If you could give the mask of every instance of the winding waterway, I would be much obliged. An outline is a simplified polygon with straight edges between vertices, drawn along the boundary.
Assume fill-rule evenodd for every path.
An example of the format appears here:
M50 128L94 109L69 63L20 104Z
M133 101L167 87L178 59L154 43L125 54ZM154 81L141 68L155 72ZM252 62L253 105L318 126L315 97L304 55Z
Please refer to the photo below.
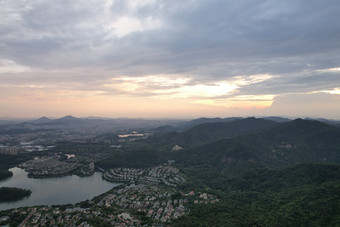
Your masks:
M26 173L23 169L15 167L9 170L13 172L13 177L0 182L0 187L16 187L29 189L33 192L30 196L18 201L7 203L0 203L0 210L3 210L27 206L42 205L49 205L72 204L92 198L109 190L118 185L104 180L100 172L96 172L91 177L79 177L75 175L55 178L48 178L38 179L28 178Z

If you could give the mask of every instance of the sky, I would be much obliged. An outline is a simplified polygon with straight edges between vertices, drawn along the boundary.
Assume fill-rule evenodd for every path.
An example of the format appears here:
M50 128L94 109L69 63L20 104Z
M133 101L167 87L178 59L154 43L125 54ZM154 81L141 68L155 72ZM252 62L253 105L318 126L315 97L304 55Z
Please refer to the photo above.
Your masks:
M0 117L31 118L44 116L59 117L71 114L78 117L95 116L110 117L179 118L249 116L274 116L340 118L340 1L334 0L181 0L71 0L34 0L0 0Z

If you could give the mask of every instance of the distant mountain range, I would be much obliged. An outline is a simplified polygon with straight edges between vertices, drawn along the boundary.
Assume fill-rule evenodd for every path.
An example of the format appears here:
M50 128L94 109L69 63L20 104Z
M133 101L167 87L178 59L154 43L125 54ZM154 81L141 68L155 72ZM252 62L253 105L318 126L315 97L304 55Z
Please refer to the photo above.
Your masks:
M56 129L77 130L96 130L98 133L112 130L129 129L134 129L138 128L151 130L157 135L148 141L158 145L167 147L178 145L184 148L191 148L200 146L220 140L233 137L262 131L276 125L291 122L289 118L275 117L275 116L259 118L242 118L238 117L228 118L200 118L187 121L181 120L161 119L157 120L145 119L133 119L123 118L111 119L91 117L87 118L79 118L69 115L61 118L55 119L44 117L34 120L22 122L11 122L3 121L0 127L0 132L7 133L9 130L14 133L18 130L24 132L31 130L52 130ZM340 127L340 121L321 119L316 120L334 126ZM314 119L305 119L309 121Z
M92 117L78 118L71 115L68 115L63 117L55 119L44 116L40 118L32 120L27 120L10 118L6 118L0 119L0 123L3 125L23 123L28 124L44 125L67 124L86 124L91 123L114 122L122 122L126 123L131 122L140 122L138 123L147 122L157 122L154 127L160 127L159 130L170 131L184 131L188 129L192 128L198 125L208 123L212 123L225 122L223 123L231 122L235 120L246 119L241 117L219 118L208 118L204 117L191 120L162 119L150 119L128 118L110 118ZM268 120L280 123L284 122L288 122L293 119L275 116L269 116L267 117L261 117L261 119ZM315 120L323 122L329 124L333 125L340 126L340 120L335 120L320 118L304 118L307 120ZM165 127L172 126L166 129L163 127Z
M51 119L44 116L38 119L26 122L24 123L31 123L37 125L46 125L69 124L74 125L95 123L112 122L158 122L162 125L163 121L163 125L171 121L170 130L169 128L165 130L174 131L181 131L189 129L202 124L223 122L224 123L232 122L236 120L240 120L245 118L238 117L226 118L202 118L194 119L189 121L179 120L163 120L135 119L122 118L112 119L91 117L87 118L77 118L70 115L64 117L56 119ZM265 117L261 119L263 119L272 121L277 122L285 122L290 121L290 119L278 117ZM167 126L161 126L158 130L162 130Z
M64 117L55 119L48 118L44 116L38 119L31 120L27 121L6 121L0 122L0 131L3 131L5 133L9 130L25 129L27 131L40 129L47 130L45 129L51 130L58 129L65 130L82 131L86 130L100 132L104 133L110 131L114 130L131 129L136 129L140 128L145 129L150 129L158 127L165 125L175 125L179 124L183 122L182 120L160 119L161 120L145 119L136 119L120 118L112 119L91 117L87 118L77 118L73 116L69 115Z
M87 120L85 120L68 115L64 117L56 119L50 119L46 117L42 117L36 120L31 121L30 123L37 125L49 125L66 124L86 124L88 123Z
M218 123L222 122L224 123L231 122L237 120L246 119L241 117L222 118L206 118L202 117L204 118L199 118L188 121L183 123L179 126L181 128L179 129L185 130L196 126L201 124L212 123ZM268 116L270 117L263 117L260 119L268 120L276 122L286 122L291 121L291 119L273 116Z

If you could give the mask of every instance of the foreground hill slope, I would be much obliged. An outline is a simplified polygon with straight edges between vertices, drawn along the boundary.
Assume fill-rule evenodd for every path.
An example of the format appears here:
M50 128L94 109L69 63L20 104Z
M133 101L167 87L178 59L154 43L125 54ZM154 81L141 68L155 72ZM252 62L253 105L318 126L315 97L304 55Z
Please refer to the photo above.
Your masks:
M297 166L281 169L258 168L246 171L238 177L233 178L223 181L220 176L213 184L210 179L203 182L207 182L216 190L218 188L221 201L215 204L199 204L190 207L191 211L188 215L180 218L174 226L340 226L340 220L339 216L340 208L340 165L336 164L302 164Z

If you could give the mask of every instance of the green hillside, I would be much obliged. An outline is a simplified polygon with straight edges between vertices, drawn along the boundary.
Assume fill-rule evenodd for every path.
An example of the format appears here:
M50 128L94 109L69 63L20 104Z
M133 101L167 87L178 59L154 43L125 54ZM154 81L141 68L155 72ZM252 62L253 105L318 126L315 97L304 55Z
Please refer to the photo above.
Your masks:
M160 146L166 148L167 150L171 149L174 145L178 145L184 148L191 148L201 146L205 144L214 142L219 140L246 134L251 133L259 132L265 129L278 125L278 123L271 121L262 119L250 118L240 119L233 120L226 122L222 122L206 123L198 125L186 131L182 132L173 132L166 134L152 137L145 142L154 144L154 146Z
M283 123L258 133L250 134L217 141L200 147L186 150L177 154L177 160L183 163L198 164L209 164L215 166L219 166L227 164L234 164L238 162L252 162L261 165L277 166L278 165L284 166L293 164L309 162L334 163L340 163L340 128L316 121L311 121L298 119L290 122Z
M259 168L249 169L237 177L229 178L223 181L223 177L214 167L216 176L195 181L198 182L205 182L210 188L210 192L215 192L222 200L216 204L196 204L191 207L191 211L189 215L182 218L176 222L175 226L336 226L340 225L340 165L336 164L331 165L327 164L302 164L293 167L278 169Z

